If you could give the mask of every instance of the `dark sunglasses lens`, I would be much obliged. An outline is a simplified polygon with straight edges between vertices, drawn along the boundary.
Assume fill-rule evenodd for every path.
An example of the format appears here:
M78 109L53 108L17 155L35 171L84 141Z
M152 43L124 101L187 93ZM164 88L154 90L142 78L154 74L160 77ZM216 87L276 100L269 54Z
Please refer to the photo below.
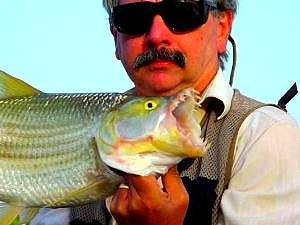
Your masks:
M143 34L148 31L152 23L153 17L156 13L161 15L169 29L175 32L186 32L194 29L203 24L207 21L208 12L208 8L203 0L198 1L188 0L184 1L170 0L164 0L158 3L148 2L143 2L131 3L117 6L113 8L112 19L113 24L119 32L131 35L139 35Z
M205 23L207 19L207 11L205 6L203 2L202 1L198 2L194 1L187 1L185 2L175 2L169 3L165 5L164 16L165 21L170 29L175 32L185 32L191 30L192 30Z
M112 20L113 24L119 32L131 35L140 35L144 33L148 30L150 25L152 21L151 15L147 15L151 12L149 12L148 8L150 8L149 4L145 2L142 3L132 3L121 5L119 5L113 8L112 16Z

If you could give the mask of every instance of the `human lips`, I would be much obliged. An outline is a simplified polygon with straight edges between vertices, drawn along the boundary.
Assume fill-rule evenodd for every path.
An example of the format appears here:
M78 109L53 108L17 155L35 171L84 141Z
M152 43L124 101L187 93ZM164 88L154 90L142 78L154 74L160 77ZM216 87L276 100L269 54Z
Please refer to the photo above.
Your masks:
M165 69L171 66L174 66L175 63L171 60L161 59L156 59L158 60L153 60L146 65L144 66L148 66L152 69Z
M156 65L165 66L166 64L173 63L180 67L184 67L185 65L185 59L184 55L180 52L178 51L165 48L160 48L162 49L149 49L151 50L145 52L138 56L137 57L134 63L134 67L135 69L139 69L141 67L149 65Z

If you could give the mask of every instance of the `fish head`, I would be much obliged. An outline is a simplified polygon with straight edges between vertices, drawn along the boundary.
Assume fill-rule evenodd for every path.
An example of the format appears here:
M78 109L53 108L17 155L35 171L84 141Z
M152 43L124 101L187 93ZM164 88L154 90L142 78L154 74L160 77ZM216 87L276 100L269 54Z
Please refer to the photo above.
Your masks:
M200 138L201 134L200 122L204 116L205 112L199 108L196 92L191 89L187 89L174 96L158 97L135 97L127 102L111 111L104 114L97 138L96 138L102 160L111 167L129 173L140 175L158 174L163 174L172 166L176 164L181 160L188 157L202 157L206 149L206 143Z

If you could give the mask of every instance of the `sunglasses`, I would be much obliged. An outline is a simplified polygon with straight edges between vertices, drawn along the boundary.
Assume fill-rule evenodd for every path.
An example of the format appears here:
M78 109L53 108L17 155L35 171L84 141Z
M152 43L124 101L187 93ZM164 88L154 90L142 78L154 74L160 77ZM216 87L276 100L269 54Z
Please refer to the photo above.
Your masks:
M176 33L188 32L206 23L208 16L209 9L217 9L217 5L211 1L205 0L164 0L156 3L147 1L124 4L113 7L111 20L113 24L119 32L130 35L141 35L149 31L153 21L153 17L156 15L160 15L169 29L173 32Z

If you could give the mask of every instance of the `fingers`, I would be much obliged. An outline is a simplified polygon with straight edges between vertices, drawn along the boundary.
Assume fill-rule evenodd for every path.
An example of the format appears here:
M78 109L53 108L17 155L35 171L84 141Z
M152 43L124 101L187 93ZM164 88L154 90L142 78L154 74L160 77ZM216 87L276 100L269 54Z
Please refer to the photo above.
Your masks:
M127 215L128 203L128 185L127 188L122 184L121 184L119 189L116 192L112 198L110 206L110 210L112 214L116 219L125 216L123 215Z
M169 169L169 170L166 174L161 177L162 178L162 182L164 187L168 193L177 193L182 191L185 190L185 189L179 174L176 168L177 167L173 167Z
M176 166L170 168L168 172L164 175L161 178L163 189L155 176L128 176L127 181L129 185L130 190L134 190L140 197L152 199L152 201L159 200L168 196L177 199L182 196L184 198L188 198L188 194L186 190L178 172Z
M141 176L129 175L124 178L129 188L122 186L117 191L113 197L110 208L113 216L116 220L118 224L123 225L135 224L154 225L160 224L165 225L170 225L168 224L177 225L182 224L185 216L188 205L188 195L181 181L181 179L175 167L169 170L162 178L163 188L155 176L147 176L143 177Z
M164 175L162 177L162 181L164 188L169 195L169 196L171 199L181 201L183 205L184 204L188 203L189 199L188 193L187 192L182 181L175 165L174 167L170 168L168 172Z
M128 179L127 179L130 191L134 192L140 197L144 199L150 199L154 202L159 201L162 196L163 194L164 196L163 190L162 192L161 187L155 176L129 176Z

